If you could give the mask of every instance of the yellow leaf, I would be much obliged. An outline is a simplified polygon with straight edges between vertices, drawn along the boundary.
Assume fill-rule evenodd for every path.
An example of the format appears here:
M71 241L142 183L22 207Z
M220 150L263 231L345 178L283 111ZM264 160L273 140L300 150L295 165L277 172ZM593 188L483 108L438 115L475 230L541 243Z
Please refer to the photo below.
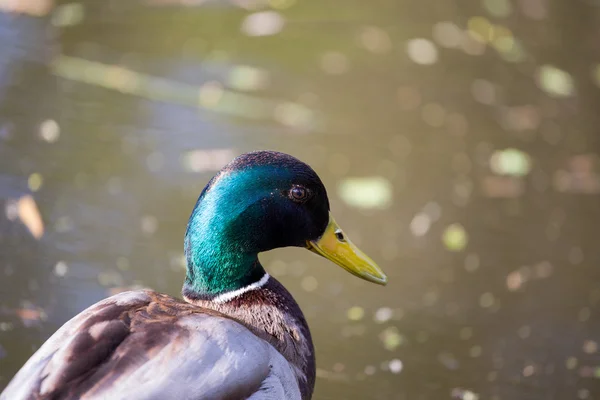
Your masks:
M20 198L17 205L19 217L24 225L28 228L31 233L36 239L40 239L44 233L44 225L42 219L35 201L31 195L27 195Z

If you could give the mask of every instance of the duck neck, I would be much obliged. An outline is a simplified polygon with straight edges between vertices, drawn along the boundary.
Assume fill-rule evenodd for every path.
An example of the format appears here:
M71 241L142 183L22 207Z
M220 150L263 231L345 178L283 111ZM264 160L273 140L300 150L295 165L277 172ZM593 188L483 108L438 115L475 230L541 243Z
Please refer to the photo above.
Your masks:
M199 263L188 264L186 277L182 291L185 297L192 299L200 299L218 302L218 303L227 301L248 291L257 289L264 285L269 278L269 276L263 268L256 257L254 258L231 259L227 257L220 257L216 260L212 260ZM239 270L244 270L244 272L236 272Z
M236 213L228 212L215 213L208 202L199 201L189 221L185 237L185 253L187 261L187 273L183 288L183 293L187 298L211 300L249 290L258 285L264 284L268 276L258 260L258 252L247 238L251 235L247 227L240 223L240 219Z

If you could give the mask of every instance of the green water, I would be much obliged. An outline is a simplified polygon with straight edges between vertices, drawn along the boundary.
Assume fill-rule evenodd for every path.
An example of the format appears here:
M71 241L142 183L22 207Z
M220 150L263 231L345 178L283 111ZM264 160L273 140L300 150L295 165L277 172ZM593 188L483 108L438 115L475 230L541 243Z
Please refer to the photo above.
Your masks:
M600 94L593 39L599 11L584 3L565 8L558 3L491 1L466 5L450 2L316 2L296 1L253 2L257 9L206 5L188 8L140 6L135 2L69 3L45 18L0 16L0 207L0 335L0 389L34 351L62 323L87 306L128 286L142 286L177 295L184 279L183 238L187 218L201 189L219 167L241 152L263 148L287 152L307 162L319 173L329 191L333 215L351 238L385 270L391 283L384 288L361 281L303 249L281 249L261 255L262 264L293 293L307 316L316 345L318 372L315 399L591 399L599 397L600 356L598 218L600 214L597 123Z

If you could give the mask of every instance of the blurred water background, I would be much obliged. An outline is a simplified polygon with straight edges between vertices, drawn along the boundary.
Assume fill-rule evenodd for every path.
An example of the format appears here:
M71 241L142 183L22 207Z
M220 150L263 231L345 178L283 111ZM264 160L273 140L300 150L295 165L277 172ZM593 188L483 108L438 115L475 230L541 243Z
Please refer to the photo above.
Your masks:
M560 400L600 398L600 163L600 2L596 0L241 0L219 1L197 0L0 0L0 390L40 344L62 323L92 303L128 287L151 287L177 296L184 276L182 236L196 197L213 173L240 152L269 148L290 153L314 166L328 187L335 218L361 248L379 262L391 280L386 289L365 283L301 249L280 249L260 256L270 273L289 287L308 317L317 348L318 376L314 399L531 399Z

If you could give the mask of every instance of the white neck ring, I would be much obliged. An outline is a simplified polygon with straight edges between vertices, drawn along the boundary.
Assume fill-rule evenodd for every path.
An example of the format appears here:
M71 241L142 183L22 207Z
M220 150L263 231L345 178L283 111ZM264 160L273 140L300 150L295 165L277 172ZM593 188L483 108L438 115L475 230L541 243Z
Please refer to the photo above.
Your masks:
M210 301L213 303L221 304L232 300L238 297L247 292L259 289L266 284L270 277L269 273L265 273L265 274L260 280L249 285L233 291L223 293L217 296Z

